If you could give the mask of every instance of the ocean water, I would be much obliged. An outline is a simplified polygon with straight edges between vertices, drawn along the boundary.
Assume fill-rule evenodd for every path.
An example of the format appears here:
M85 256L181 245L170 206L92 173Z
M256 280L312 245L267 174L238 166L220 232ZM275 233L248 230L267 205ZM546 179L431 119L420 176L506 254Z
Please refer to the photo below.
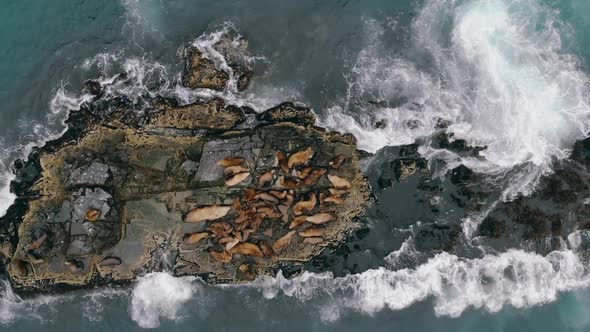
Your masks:
M155 93L173 96L187 103L198 97L215 95L210 91L191 91L178 87L179 47L191 42L205 49L224 31L236 31L249 40L256 75L252 87L242 94L232 90L221 93L224 98L262 110L284 100L298 100L314 108L322 126L355 134L360 147L379 156L367 168L370 174L387 155L382 148L422 140L420 152L429 159L444 160L448 168L463 164L483 175L498 188L502 200L533 192L540 176L550 173L552 160L567 157L574 142L590 131L590 21L588 0L302 0L298 1L256 0L142 0L30 1L4 0L0 14L0 216L14 198L8 190L13 160L26 156L31 148L61 134L66 115L90 97L80 93L83 80L98 77L106 82L121 70L127 72L135 84L113 87L109 93L134 98ZM100 289L20 300L5 282L0 285L0 329L9 331L64 330L126 331L143 329L248 331L252 330L371 331L590 331L590 275L577 250L589 234L573 233L559 250L542 257L518 247L507 251L461 256L449 253L425 256L414 248L412 234L423 218L419 211L373 215L365 220L372 231L362 250L354 253L355 270L305 274L292 280L281 277L261 279L247 286L211 286L191 278L174 278L164 272L145 275L129 289ZM488 147L481 158L464 157L429 145L430 136L441 119L449 122L452 133L472 144ZM467 240L478 220L461 220ZM391 201L392 210L405 208L402 202ZM386 120L386 129L376 129L375 121Z

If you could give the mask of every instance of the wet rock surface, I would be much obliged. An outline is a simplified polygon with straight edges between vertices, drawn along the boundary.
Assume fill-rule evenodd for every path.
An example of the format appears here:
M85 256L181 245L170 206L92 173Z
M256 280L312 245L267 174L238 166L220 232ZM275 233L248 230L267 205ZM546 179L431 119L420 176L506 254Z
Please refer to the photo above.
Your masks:
M248 109L226 104L224 100L217 98L180 106L175 100L158 97L148 100L152 108L141 114L130 112L124 100L105 100L98 96L103 89L94 83L87 83L87 88L98 98L70 115L67 130L62 137L35 150L27 161L20 161L14 166L18 177L11 189L20 197L1 220L2 261L15 288L20 291L48 291L128 282L147 272L166 269L177 275L195 275L214 283L232 283L248 281L262 275L274 275L278 270L301 271L304 265L329 247L336 247L361 226L358 220L370 200L368 184L360 170L360 156L353 137L315 127L315 116L310 109L289 103L282 104L256 116ZM187 59L190 73L185 79L189 86L215 89L229 82L206 61L194 60L201 55L193 49Z

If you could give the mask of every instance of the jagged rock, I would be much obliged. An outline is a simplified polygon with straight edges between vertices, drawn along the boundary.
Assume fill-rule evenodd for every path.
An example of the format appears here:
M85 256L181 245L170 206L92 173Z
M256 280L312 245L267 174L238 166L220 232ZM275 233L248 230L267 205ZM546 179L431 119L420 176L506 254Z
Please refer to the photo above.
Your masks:
M224 35L219 42L212 46L214 49L222 54L227 62L227 68L218 68L212 59L207 58L199 48L194 46L188 46L184 51L185 66L182 77L182 82L184 86L194 89L203 88L221 91L225 89L233 76L238 91L244 91L249 85L253 73L248 64L243 61L244 56L247 52L247 42L242 39L231 39L228 35Z
M450 250L456 242L461 233L461 228L457 225L447 225L427 224L429 225L424 225L415 233L416 248L420 250Z
M264 121L272 123L287 122L291 122L299 124L304 126L307 125L314 125L316 121L316 117L314 113L308 108L296 105L290 102L285 102L270 109L258 115L257 118L260 121Z
M214 62L204 57L202 52L197 47L190 47L185 50L184 59L185 57L185 67L182 78L183 85L191 89L203 88L221 91L225 88L229 80L229 74L216 68Z
M308 109L285 104L264 113L259 124L253 128L242 126L247 114L240 108L228 105L221 99L204 100L183 106L166 98L154 98L150 102L153 109L143 114L130 115L124 103L104 102L117 107L109 112L90 105L80 112L73 112L68 121L69 126L64 136L35 151L28 161L19 163L18 208L12 208L0 222L3 226L0 239L5 247L2 251L12 283L19 290L53 290L63 286L82 287L134 280L140 273L161 269L161 256L167 256L176 275L200 275L212 282L242 282L259 275L272 275L280 269L301 272L301 267L328 247L338 245L360 225L356 220L369 200L368 187L360 168L360 153L356 150L354 137L314 127L315 117ZM263 174L270 174L262 185L259 180ZM283 154L285 161L281 165L277 156ZM304 219L295 223L296 213ZM11 234L8 224L16 228ZM296 202L307 202L303 208Z
M96 80L88 80L84 82L84 89L89 93L95 96L99 97L103 94L103 89L100 83Z

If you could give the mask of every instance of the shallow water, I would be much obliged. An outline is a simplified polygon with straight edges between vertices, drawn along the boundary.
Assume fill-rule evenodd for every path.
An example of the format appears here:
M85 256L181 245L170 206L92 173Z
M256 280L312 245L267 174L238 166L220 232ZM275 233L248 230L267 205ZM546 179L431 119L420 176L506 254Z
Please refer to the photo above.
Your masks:
M224 98L262 110L284 100L298 100L314 108L324 126L355 134L361 148L374 153L383 147L422 140L421 154L446 161L449 168L462 163L488 176L504 199L534 191L538 177L551 172L551 160L566 157L574 141L588 132L589 100L590 21L585 17L590 7L585 0L553 0L293 1L259 0L255 1L119 0L74 2L62 0L26 2L7 0L0 14L0 148L0 215L13 199L7 188L11 162L26 155L32 147L60 134L68 110L75 109L88 97L79 93L84 80L98 76L105 80L121 71L128 72L136 84L117 88L110 92L136 98L145 93L164 93L188 102L211 91L190 92L175 86L180 69L178 48L188 42L202 43L224 29L234 29L248 39L257 71L252 87L244 93L226 91ZM355 274L346 276L346 266L334 276L323 274L307 275L296 280L266 279L244 287L212 287L195 280L176 279L164 274L147 275L130 289L88 291L21 301L7 290L0 300L0 326L7 330L21 331L39 329L132 330L153 327L170 330L211 329L248 331L266 329L325 331L329 330L476 331L587 331L590 327L586 314L590 308L589 277L578 257L575 236L561 250L544 257L520 250L497 254L457 257L458 253L424 257L412 247L411 232L429 217L426 212L410 209L399 193L385 194L381 207L366 220L372 230L361 251L351 254ZM432 148L428 141L439 119L450 121L453 133L471 143L488 146L483 161ZM369 168L370 174L388 154L383 152ZM374 129L375 121L386 119L386 129ZM518 271L515 279L504 274L508 268ZM459 218L457 211L447 211L448 218ZM463 227L468 238L470 227Z

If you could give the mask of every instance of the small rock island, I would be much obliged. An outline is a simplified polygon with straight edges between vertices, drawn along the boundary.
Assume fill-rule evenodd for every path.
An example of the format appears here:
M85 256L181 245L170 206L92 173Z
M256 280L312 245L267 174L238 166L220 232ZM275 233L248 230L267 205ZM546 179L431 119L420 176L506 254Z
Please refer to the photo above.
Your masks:
M328 248L343 242L351 232L359 228L358 218L370 200L368 184L361 171L354 137L315 127L315 114L308 108L288 101L260 113L247 107L234 106L219 98L198 101L182 106L174 99L160 96L147 98L148 108L142 112L131 111L129 101L119 97L108 97L99 81L87 81L84 89L95 96L94 100L71 112L64 135L34 150L26 161L17 161L14 168L17 176L11 187L18 199L0 221L0 259L15 289L20 292L48 292L113 284L125 284L148 272L165 270L177 276L198 276L211 283L238 283L250 281L261 275L274 275L280 270L305 264ZM222 90L232 83L240 92L249 86L252 70L243 64L229 64L230 72L218 68L194 46L188 46L184 53L185 66L182 81L187 88ZM222 52L231 52L224 41L215 46Z

